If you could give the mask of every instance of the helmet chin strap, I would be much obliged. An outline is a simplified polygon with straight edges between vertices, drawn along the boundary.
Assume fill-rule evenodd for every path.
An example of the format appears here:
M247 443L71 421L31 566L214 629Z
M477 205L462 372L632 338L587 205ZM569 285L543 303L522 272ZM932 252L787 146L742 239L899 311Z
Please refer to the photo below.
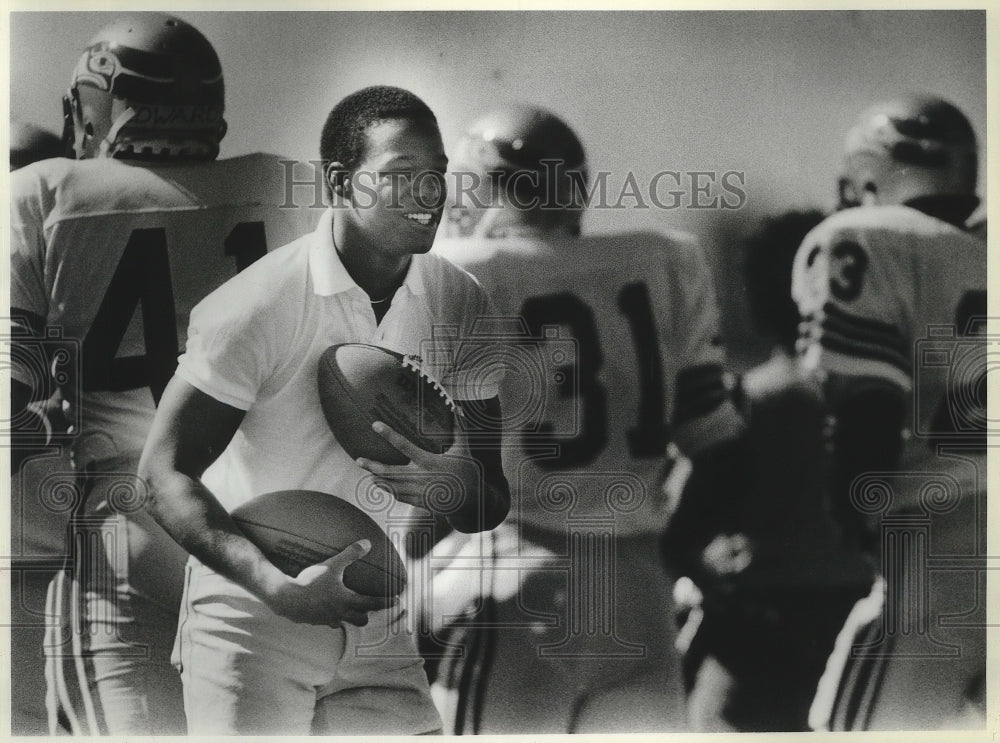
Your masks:
M119 132L137 113L130 105L117 117L110 127L107 134L100 143L98 157L111 157L113 154L112 148Z

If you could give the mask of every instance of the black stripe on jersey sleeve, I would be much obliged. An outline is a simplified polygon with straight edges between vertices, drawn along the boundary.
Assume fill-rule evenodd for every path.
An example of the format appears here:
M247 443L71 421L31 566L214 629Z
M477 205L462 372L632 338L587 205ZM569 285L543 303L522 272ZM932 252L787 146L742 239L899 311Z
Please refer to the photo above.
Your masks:
M903 334L897 326L877 320L861 317L845 312L832 303L826 303L823 308L823 321L824 327L828 324L844 335L868 342L883 345L905 355L908 349Z
M674 421L677 425L708 414L721 405L727 399L728 395L723 376L722 364L712 363L693 366L681 370L677 375L674 416Z
M891 340L878 334L865 331L860 331L832 318L826 317L820 324L820 337L831 335L862 345L882 348L886 352L903 358L907 356L906 349L900 340Z
M819 340L821 346L833 352L856 358L877 361L892 365L909 377L911 373L911 367L909 358L883 346L862 342L846 337L834 332L824 332Z
M722 365L718 363L706 363L683 368L678 373L676 381L676 387L679 395L684 395L718 385L724 386Z

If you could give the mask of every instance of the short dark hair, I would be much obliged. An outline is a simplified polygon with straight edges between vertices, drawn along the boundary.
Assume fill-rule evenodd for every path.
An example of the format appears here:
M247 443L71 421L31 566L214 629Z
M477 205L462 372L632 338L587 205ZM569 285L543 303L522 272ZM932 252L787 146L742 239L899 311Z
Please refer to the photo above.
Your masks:
M364 157L367 144L367 131L371 125L383 120L397 118L437 125L437 120L430 108L418 97L407 90L390 86L371 86L352 93L340 101L329 113L321 134L320 153L324 168L331 162L340 162L347 171L353 170ZM344 178L346 172L338 175L338 183Z
M762 226L747 238L745 245L744 278L751 320L756 330L771 337L789 351L794 350L798 334L799 316L797 306L791 296L791 277L794 258L807 233L824 219L824 214L818 210L792 211L766 219Z

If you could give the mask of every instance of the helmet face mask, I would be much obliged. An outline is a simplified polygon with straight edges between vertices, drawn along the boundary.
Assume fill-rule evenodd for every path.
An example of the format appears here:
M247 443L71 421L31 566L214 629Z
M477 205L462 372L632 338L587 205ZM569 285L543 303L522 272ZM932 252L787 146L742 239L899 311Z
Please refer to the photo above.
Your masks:
M226 127L224 119L224 83L219 61L209 41L190 25L172 16L152 13L118 20L99 32L91 41L75 66L64 104L64 139L77 158L108 157L148 160L204 160L216 158Z
M953 105L937 98L913 98L880 104L865 112L847 135L842 175L839 182L839 199L841 208L871 203L886 204L904 204L918 198L939 197L975 200L977 176L977 149L974 131L965 116Z
M123 107L121 100L98 92L92 88L86 86L72 87L64 100L64 107L68 113L70 124L70 144L75 157L82 159L111 156L110 146L105 146L102 152L102 144L106 142L113 122L122 113ZM113 112L118 109L117 115Z

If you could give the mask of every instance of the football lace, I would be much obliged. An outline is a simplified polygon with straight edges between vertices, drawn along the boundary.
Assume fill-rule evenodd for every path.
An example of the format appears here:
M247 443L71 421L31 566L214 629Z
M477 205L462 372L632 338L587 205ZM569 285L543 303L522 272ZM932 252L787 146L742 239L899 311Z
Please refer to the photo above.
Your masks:
M412 355L405 355L402 362L402 367L409 369L416 373L419 377L430 384L444 401L453 414L458 415L462 414L461 408L457 405L453 399L440 383L440 382L423 369L420 358Z

